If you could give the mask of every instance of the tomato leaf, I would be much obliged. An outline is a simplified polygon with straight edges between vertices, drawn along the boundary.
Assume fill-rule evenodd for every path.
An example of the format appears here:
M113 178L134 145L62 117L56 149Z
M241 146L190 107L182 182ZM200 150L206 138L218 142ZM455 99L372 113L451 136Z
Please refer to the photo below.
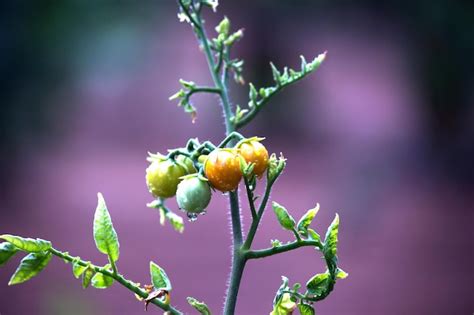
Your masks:
M307 231L309 238L311 238L311 239L316 241L320 241L321 237L320 236L317 232L310 228L308 228Z
M98 289L105 289L109 287L113 284L114 280L114 279L101 273L97 273L92 277L91 282L92 286ZM107 265L106 268L110 268L110 265Z
M306 284L306 287L309 293L318 296L320 295L327 290L329 284L329 280L330 274L328 273L323 273L321 274L317 274L310 279Z
M205 315L211 315L211 313L208 307L204 302L200 302L194 298L192 297L187 297L187 299L188 303L196 309L200 314Z
M52 246L51 242L45 240L39 239L25 238L8 234L0 235L0 238L5 240L13 245L19 249L28 252L41 252L49 250Z
M314 309L311 305L305 304L298 304L298 309L301 315L315 315L315 313Z
M98 202L94 218L94 225L93 229L96 246L101 253L108 255L113 262L117 261L119 257L119 244L117 234L113 226L110 215L107 209L105 201L101 193L98 193Z
M150 264L150 270L151 280L153 285L155 289L163 289L167 291L171 291L172 287L169 279L164 270L159 266L158 265L151 261Z
M38 274L46 267L50 260L53 255L49 252L34 252L36 253L31 253L24 257L20 263L20 264L11 278L8 285L13 285L25 282Z
M320 207L319 202L315 207L309 210L302 216L297 225L297 231L306 236L308 228L314 218L318 212Z
M84 273L87 268L87 267L79 265L80 264L75 263L74 262L72 266L73 272L73 274L76 279L77 279Z
M331 260L335 258L337 254L338 235L339 221L339 217L337 213L334 219L328 228L325 238L325 244L324 242L323 252L326 258Z
M13 256L20 250L9 242L2 242L4 243L0 243L0 266L2 266Z
M288 212L285 208L276 202L273 202L272 205L274 211L280 224L284 229L291 230L295 228L296 223L294 219Z
M92 267L88 266L82 275L82 285L84 289L88 288L90 284L92 279L96 273L94 269Z
M336 278L339 279L344 279L348 277L349 275L348 273L343 270L339 268L337 269Z

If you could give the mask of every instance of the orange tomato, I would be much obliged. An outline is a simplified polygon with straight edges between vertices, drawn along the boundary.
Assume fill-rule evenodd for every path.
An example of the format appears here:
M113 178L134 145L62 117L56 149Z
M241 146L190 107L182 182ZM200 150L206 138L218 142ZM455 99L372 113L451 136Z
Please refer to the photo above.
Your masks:
M210 153L205 162L204 167L204 172L209 182L214 188L223 192L231 191L236 189L242 177L242 174L240 166L240 157L235 149L216 149Z
M268 166L269 159L269 155L267 150L263 144L261 144L259 138L251 138L247 140L249 141L244 141L238 144L238 151L240 155L244 158L247 163L254 163L253 173L260 179L263 174Z

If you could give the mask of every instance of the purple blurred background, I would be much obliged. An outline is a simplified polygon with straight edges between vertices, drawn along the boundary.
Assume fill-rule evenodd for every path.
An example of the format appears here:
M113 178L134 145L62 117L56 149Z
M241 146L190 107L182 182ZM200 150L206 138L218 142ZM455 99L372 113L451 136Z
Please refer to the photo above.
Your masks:
M278 66L298 67L300 53L309 59L326 50L329 57L315 75L280 94L243 133L247 136L266 136L265 144L273 152L283 152L288 159L288 168L275 187L272 198L287 207L297 218L318 201L322 206L314 226L322 235L337 211L341 217L339 258L341 266L350 273L349 279L339 282L330 297L317 305L317 314L472 314L474 310L473 212L474 200L474 92L473 65L474 3L455 1L343 1L222 1L217 15L206 14L209 31L226 13L236 28L245 27L246 35L233 54L246 59L245 78L259 86L271 83L270 60ZM184 300L189 295L205 301L217 315L222 309L230 263L230 238L226 198L215 192L207 215L194 223L187 222L182 236L168 226L160 227L158 214L144 205L151 200L144 179L146 153L182 146L191 137L219 142L224 132L220 108L213 97L194 97L199 117L195 124L167 97L179 89L179 78L210 85L208 69L188 26L177 21L174 1L69 1L4 1L0 6L0 65L2 102L0 108L0 232L51 239L55 247L103 265L107 259L96 251L91 231L97 191L104 192L121 244L120 270L132 280L147 284L149 259L165 268L173 284L172 303L188 313L194 313ZM70 266L55 258L42 274L21 286L6 286L20 259L20 255L0 269L0 314L143 314L143 306L117 284L108 290L84 289L72 275ZM282 274L293 282L304 282L315 273L325 271L319 254L308 248L264 260L248 262L237 306L237 314L268 314ZM271 211L267 211L253 247L269 247L271 238L288 241L293 236L281 229ZM233 85L231 95L235 103L245 104L248 89ZM249 227L249 210L243 207L245 228Z

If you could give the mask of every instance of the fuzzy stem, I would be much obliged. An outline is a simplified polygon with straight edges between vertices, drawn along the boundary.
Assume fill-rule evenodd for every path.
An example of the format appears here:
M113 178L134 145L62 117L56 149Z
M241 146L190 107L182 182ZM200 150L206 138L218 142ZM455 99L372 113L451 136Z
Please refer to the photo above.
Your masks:
M122 275L115 272L111 272L104 268L94 265L90 264L90 263L72 256L67 253L58 250L50 247L49 251L52 254L62 259L67 262L76 264L81 266L86 267L90 266L94 271L102 274L112 278L123 286L136 294L145 300L148 296L148 293L144 290L131 281L124 278ZM156 298L149 302L154 304L163 310L171 314L176 315L182 315L182 313L170 305L163 302Z
M296 241L283 245L266 249L258 250L248 250L243 253L247 259L256 259L263 258L281 253L293 250L301 247L308 246L315 247L322 251L322 245L320 241L312 240L303 240L299 241Z

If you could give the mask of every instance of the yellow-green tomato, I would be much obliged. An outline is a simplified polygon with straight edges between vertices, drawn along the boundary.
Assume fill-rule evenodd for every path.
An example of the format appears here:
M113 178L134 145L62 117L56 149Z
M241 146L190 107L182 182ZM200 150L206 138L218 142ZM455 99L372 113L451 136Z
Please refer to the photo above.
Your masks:
M176 196L177 201L179 208L186 211L189 213L199 213L203 212L208 205L210 201L211 197L211 191L210 186L206 180L197 175L195 176L191 175L184 178L179 184L177 189Z
M187 175L187 169L183 166L170 159L157 159L152 161L148 168L146 170L146 183L151 194L155 197L168 198L174 196L176 193L177 187L181 180L180 177Z

